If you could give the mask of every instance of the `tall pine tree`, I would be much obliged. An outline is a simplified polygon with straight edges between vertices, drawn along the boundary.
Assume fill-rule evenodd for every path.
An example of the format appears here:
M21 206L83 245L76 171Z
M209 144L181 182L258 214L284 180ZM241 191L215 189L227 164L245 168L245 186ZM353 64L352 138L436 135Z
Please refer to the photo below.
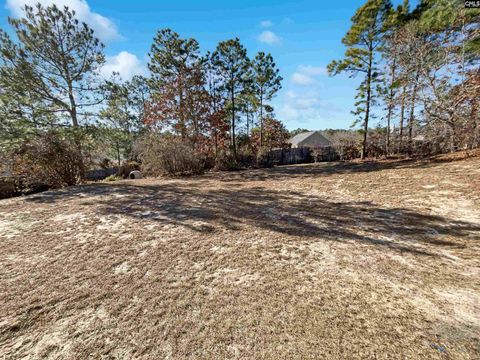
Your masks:
M188 134L188 129L192 122L191 112L193 111L188 106L193 105L190 100L194 95L202 81L201 66L201 61L198 42L194 38L185 39L181 38L179 34L169 29L161 29L157 34L151 47L149 67L152 77L152 95L157 105L159 120L171 123L174 129L180 133L182 139L186 139Z
M259 52L255 57L256 58L252 61L253 79L253 85L254 93L257 98L259 104L260 136L260 148L263 148L264 138L264 118L263 113L265 102L271 100L276 92L281 89L281 84L282 78L279 74L279 69L277 69L272 56L263 52Z
M366 157L368 127L371 114L371 109L375 99L374 86L379 80L380 75L377 62L376 55L383 41L383 34L385 30L386 21L390 12L391 4L389 0L368 0L363 6L359 8L351 19L352 25L343 39L342 42L347 48L344 59L331 62L328 66L329 74L334 75L343 72L347 72L353 75L360 73L365 75L358 89L357 96L356 109L353 113L358 117L354 123L354 125L362 121L363 132L362 158Z
M212 55L212 62L218 75L221 80L221 87L225 93L231 120L231 125L230 144L234 155L236 158L236 121L237 111L239 108L238 97L246 91L248 87L250 64L245 47L241 44L239 39L235 38L227 41L220 42Z
M2 77L9 79L16 92L22 92L36 102L40 102L53 113L60 114L67 114L67 118L75 130L74 137L78 151L81 152L82 137L80 130L80 116L88 118L97 105L103 100L101 92L102 84L99 75L99 70L105 61L103 50L104 46L95 36L93 30L77 19L75 11L65 6L62 10L54 5L47 7L38 4L34 7L24 6L24 17L17 19L9 19L18 39L18 43L14 44L4 33L0 38L0 54L8 64L7 71L2 73ZM80 167L83 177L84 169L83 162Z

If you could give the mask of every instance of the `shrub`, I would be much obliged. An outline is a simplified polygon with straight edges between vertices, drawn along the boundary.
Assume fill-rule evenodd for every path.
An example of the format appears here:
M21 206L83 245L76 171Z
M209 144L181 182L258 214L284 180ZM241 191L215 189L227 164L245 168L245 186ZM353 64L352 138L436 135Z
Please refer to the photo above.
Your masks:
M373 142L369 142L371 143L367 143L366 154L367 157L379 158L382 156L386 155L385 152L385 148L377 143Z
M256 149L251 147L252 146L242 146L244 147L240 147L237 151L237 159L238 167L246 168L250 168L258 166L257 165L257 151Z
M31 140L27 140L11 152L12 165L11 163L12 173L18 187L23 193L28 192L73 185L79 183L82 179L84 171L84 165L81 153L76 146L68 141L63 139L56 132L49 132L38 136Z
M236 160L232 153L228 150L222 150L217 156L215 159L215 163L214 170L218 171L222 171L237 170L241 168L241 164Z
M265 149L262 149L257 152L256 163L257 167L264 168L269 168L274 166L273 160L274 160L269 151Z
M218 154L215 160L214 170L221 171L225 171L238 170L244 168L252 168L259 167L256 152L256 150L248 146L238 147L236 157L234 156L232 151L228 149L225 149Z
M103 158L99 163L100 168L104 169L108 169L112 167L112 162L111 160L107 158Z
M128 178L131 171L138 170L140 170L140 166L141 167L139 163L134 161L124 161L120 167L119 168L116 175L124 179Z
M107 177L104 180L104 181L109 182L111 182L119 180L119 177L116 175L111 175Z
M360 157L361 156L361 152L358 145L354 144L347 144L342 147L341 148L341 152L339 155L341 160L352 160Z
M343 131L339 131L331 135L330 138L332 142L332 146L340 158L340 160L352 160L361 156L361 144L362 136L357 132Z
M16 195L15 183L13 178L1 177L0 178L0 199L8 198Z
M192 147L184 143L180 138L167 135L162 135L155 133L149 133L140 139L136 147L136 150L141 161L141 166L142 170L146 175L157 176L165 175L167 176L190 175L203 173L204 166L200 158L195 152Z

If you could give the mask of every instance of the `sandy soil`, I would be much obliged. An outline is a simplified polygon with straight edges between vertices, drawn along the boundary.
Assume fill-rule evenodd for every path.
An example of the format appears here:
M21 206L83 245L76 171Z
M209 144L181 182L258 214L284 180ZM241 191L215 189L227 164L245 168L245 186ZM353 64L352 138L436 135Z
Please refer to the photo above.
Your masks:
M480 157L457 161L415 162L388 162L357 164L329 163L207 175L197 178L166 180L151 179L93 184L0 201L0 358L11 359L314 359L421 359L480 359Z

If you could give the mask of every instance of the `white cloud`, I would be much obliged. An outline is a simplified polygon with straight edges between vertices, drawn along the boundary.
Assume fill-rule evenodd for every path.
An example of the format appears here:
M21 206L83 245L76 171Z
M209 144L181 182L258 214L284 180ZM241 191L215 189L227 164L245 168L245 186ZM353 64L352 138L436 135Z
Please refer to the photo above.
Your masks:
M265 43L272 45L279 44L281 43L281 40L274 32L267 30L261 33L258 38L259 41Z
M125 51L121 51L118 55L114 56L107 56L105 64L100 71L101 75L105 78L109 78L113 72L117 72L123 80L129 80L135 75L143 75L147 72L145 66L139 58L135 55Z
M287 98L292 99L296 98L297 96L297 95L294 91L290 90L286 92L285 95Z
M317 67L300 65L297 70L297 71L293 73L291 79L294 84L305 86L306 85L310 85L315 83L315 78L320 75L326 75L327 71L325 67L319 66Z
M322 102L319 97L317 93L312 91L308 92L303 92L300 94L291 90L286 92L285 97L284 103L288 106L295 109L300 110L307 110L314 107L322 105Z
M295 72L294 74L293 72L292 78L291 78L294 83L298 85L309 85L314 83L314 81L312 77L305 74L303 74L299 72Z
M106 41L121 38L116 26L111 20L97 13L91 11L90 7L85 0L6 0L6 6L14 16L18 17L23 15L23 9L25 5L34 6L38 3L40 3L45 6L49 6L55 4L62 9L65 5L66 6L75 11L78 19L86 23L94 30L97 37L104 41Z
M327 75L328 73L326 68L321 66L315 67L316 66L307 65L309 66L300 65L299 67L299 71L306 74L313 76L322 75Z
M299 92L290 90L285 92L284 96L280 103L281 105L278 110L278 118L292 125L292 127L294 123L296 127L309 125L312 128L317 128L320 126L320 122L322 123L330 121L332 117L337 117L341 110L339 109L333 104L322 99L319 94L318 90L305 91Z
M265 21L261 21L260 26L266 28L271 27L273 25L272 21L268 20L263 20Z

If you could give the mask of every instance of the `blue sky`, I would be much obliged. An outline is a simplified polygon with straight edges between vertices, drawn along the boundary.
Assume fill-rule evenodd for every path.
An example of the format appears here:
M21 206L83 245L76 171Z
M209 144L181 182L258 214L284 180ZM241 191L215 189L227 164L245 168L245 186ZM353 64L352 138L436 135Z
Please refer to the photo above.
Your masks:
M44 4L56 3L62 5L67 4L76 10L79 18L89 24L106 45L107 64L104 71L118 70L125 79L136 73L145 73L150 45L157 30L168 27L173 29L183 37L194 37L200 42L202 52L212 51L219 41L239 37L248 50L249 56L253 57L257 51L271 52L284 78L282 89L272 102L278 119L283 121L290 130L299 127L310 129L348 128L353 121L350 112L353 108L355 92L359 79L351 79L343 75L330 78L324 69L330 61L341 57L345 50L340 41L350 25L350 18L364 0L334 1L253 1L249 0L231 1L172 1L70 0L40 0ZM37 0L5 0L0 8L0 26L8 31L7 16L18 16L24 3L34 4Z

